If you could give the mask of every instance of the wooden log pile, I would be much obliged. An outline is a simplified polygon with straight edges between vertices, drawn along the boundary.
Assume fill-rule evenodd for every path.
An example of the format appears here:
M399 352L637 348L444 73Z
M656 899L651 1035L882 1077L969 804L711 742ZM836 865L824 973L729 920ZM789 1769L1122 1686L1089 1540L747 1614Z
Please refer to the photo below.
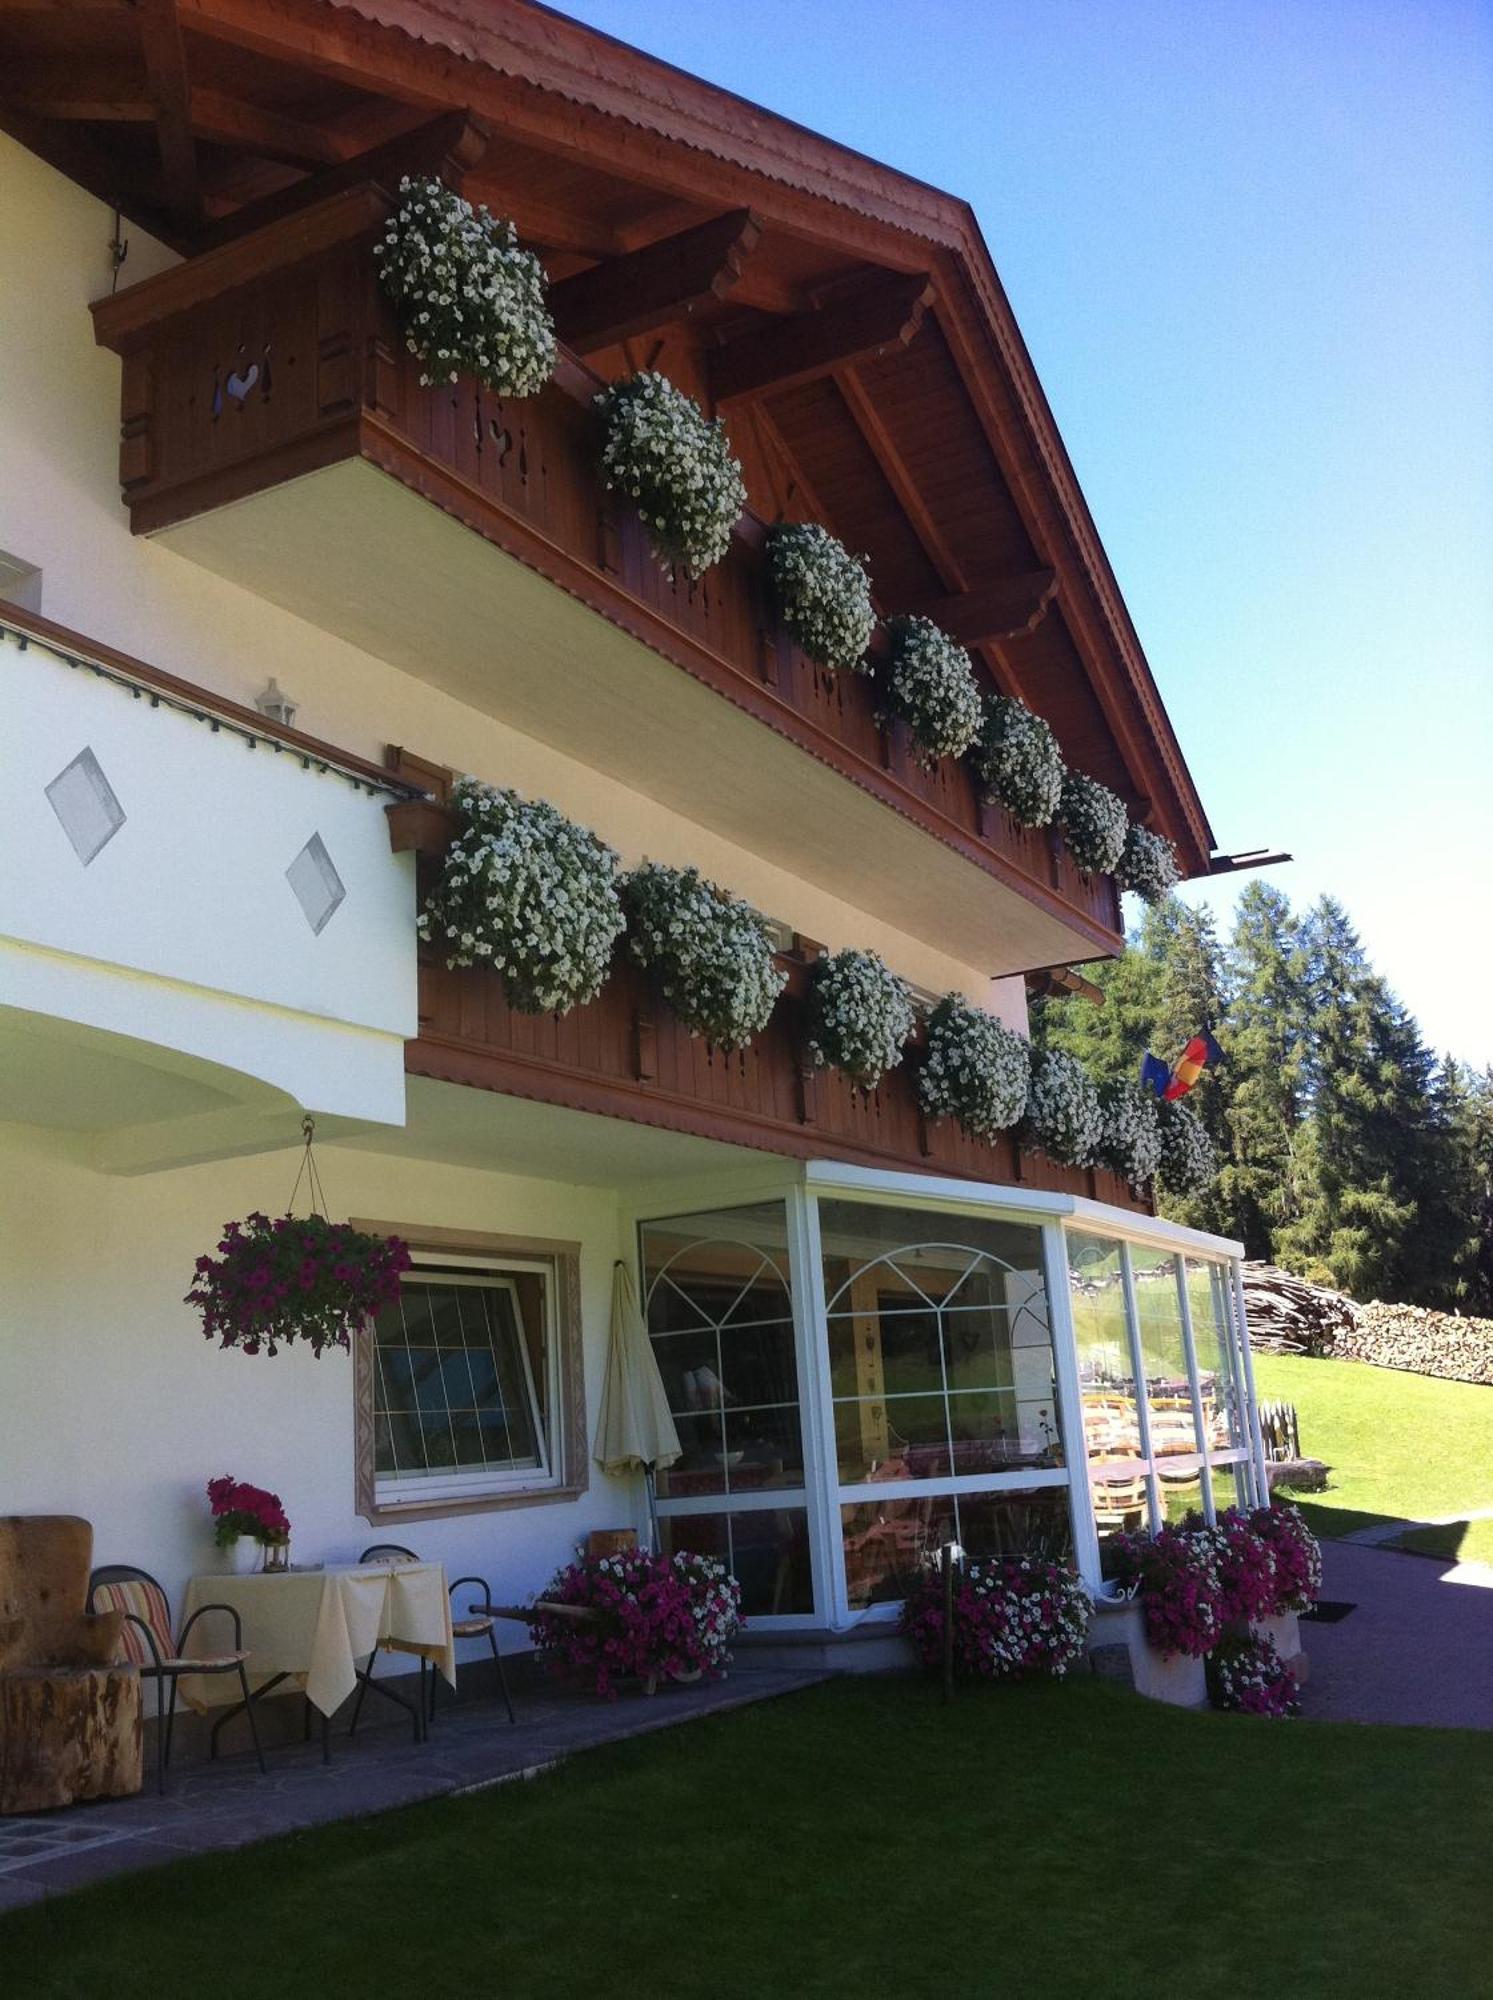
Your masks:
M1345 1295L1317 1285L1262 1262L1252 1261L1243 1264L1243 1284L1251 1344L1257 1351L1303 1353L1316 1356L1342 1352L1341 1339L1354 1331L1361 1308Z
M1339 1338L1333 1351L1337 1356L1431 1376L1474 1383L1493 1384L1493 1322L1424 1308L1375 1301L1358 1309L1355 1325Z

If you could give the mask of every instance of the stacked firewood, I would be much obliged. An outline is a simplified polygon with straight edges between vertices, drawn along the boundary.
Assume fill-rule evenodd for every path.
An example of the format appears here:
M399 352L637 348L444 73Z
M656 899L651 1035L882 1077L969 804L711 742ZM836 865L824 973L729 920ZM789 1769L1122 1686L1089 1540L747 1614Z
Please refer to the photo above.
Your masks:
M1343 1352L1342 1339L1353 1332L1361 1309L1348 1296L1308 1282L1264 1262L1246 1262L1243 1266L1243 1283L1251 1343L1258 1351L1321 1354Z
M1333 1351L1337 1356L1432 1376L1493 1385L1493 1322L1412 1306L1373 1302L1357 1309L1356 1325L1339 1336Z

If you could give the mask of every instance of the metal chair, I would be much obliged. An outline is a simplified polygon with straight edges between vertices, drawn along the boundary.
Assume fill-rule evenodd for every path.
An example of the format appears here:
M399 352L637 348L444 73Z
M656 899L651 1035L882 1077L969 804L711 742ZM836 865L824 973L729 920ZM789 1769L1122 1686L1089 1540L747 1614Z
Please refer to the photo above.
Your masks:
M499 1685L511 1725L516 1722L501 1652L496 1637L496 1619L476 1606L470 1604L461 1616L452 1615L453 1639L486 1637L496 1665ZM358 1560L364 1563L386 1561L421 1560L412 1550L397 1544L374 1544L364 1551ZM427 1661L421 1658L421 1706L429 1720L433 1720L440 1675L433 1668L429 1674L429 1694L425 1693ZM483 1577L464 1575L452 1581L447 1592L454 1599L456 1590L471 1584L481 1590L482 1604L491 1601L491 1590ZM364 1690L360 1687L358 1701L361 1706ZM353 1722L356 1727L357 1711L355 1707Z
M184 1675L218 1675L232 1673L237 1676L261 1775L267 1772L245 1666L249 1654L243 1649L241 1617L232 1605L216 1603L198 1606L173 1640L170 1604L164 1588L148 1573L132 1564L97 1566L89 1577L87 1611L116 1610L122 1613L121 1657L138 1667L142 1679L155 1679L157 1696L157 1791L163 1794L172 1741L179 1679ZM193 1659L186 1654L192 1627L209 1612L224 1612L233 1623L234 1649ZM171 1693L168 1707L165 1691L168 1681ZM216 1756L216 1732L210 1752Z

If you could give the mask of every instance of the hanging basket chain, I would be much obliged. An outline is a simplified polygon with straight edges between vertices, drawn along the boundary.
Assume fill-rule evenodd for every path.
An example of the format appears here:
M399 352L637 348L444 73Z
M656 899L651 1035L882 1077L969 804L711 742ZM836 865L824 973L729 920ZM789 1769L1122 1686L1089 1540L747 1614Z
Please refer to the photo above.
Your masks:
M314 1156L313 1148L315 1119L308 1113L302 1120L302 1131L304 1139L304 1151L285 1213L288 1218L293 1215L296 1200L304 1179L307 1187L309 1214L327 1219L327 1208L324 1190Z

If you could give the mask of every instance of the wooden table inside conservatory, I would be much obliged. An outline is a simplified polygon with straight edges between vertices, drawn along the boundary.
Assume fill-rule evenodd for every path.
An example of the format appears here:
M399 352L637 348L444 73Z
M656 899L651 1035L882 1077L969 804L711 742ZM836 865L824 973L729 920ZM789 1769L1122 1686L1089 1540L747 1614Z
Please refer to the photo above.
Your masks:
M251 1691L256 1699L272 1693L303 1691L325 1721L355 1691L359 1663L381 1648L409 1653L429 1662L455 1686L455 1660L450 1605L444 1567L439 1563L411 1562L233 1575L200 1575L189 1581L184 1602L184 1616L207 1604L229 1605L240 1614ZM181 1697L199 1711L240 1701L229 1676L182 1676ZM228 1619L210 1614L197 1629L204 1652L233 1643Z

